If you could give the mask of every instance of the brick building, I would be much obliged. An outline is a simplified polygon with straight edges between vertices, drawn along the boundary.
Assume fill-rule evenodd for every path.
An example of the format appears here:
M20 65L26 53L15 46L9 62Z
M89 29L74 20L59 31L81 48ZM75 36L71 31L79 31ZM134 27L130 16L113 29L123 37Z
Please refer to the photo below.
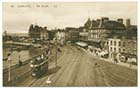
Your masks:
M48 38L48 34L47 27L44 27L44 28L37 25L33 26L35 25L31 25L29 29L29 37L34 40L47 40Z

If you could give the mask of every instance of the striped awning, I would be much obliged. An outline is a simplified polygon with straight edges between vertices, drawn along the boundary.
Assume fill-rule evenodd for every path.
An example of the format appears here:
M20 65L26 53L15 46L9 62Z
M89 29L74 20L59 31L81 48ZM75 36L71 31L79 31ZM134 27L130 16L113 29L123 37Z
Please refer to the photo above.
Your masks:
M83 47L88 46L88 44L84 42L76 42L76 44Z

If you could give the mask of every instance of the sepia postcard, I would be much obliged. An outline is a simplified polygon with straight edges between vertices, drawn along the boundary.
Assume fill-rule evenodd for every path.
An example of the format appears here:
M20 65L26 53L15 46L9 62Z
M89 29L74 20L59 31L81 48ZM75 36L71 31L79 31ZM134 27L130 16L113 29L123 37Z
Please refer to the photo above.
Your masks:
M138 68L137 45L137 2L2 2L2 43L3 57L2 59L3 87L137 87L138 81Z

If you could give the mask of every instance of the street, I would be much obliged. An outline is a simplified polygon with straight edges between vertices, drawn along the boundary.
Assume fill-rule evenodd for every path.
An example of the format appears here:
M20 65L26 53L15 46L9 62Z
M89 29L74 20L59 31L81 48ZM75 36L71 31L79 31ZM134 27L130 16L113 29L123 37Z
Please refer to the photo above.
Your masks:
M3 87L137 87L138 85L138 33L138 19L137 12L138 7L137 2L85 2L13 2L2 2L2 14L3 12L2 21L2 59L2 81Z
M113 63L107 62L96 57L94 57L82 50L74 46L64 46L64 48L62 48L62 52L59 58L58 59L58 65L56 68L53 64L49 64L49 70L47 74L45 74L40 78L38 78L38 79L31 76L30 76L16 86L29 86L36 87L43 86L41 87L48 86L63 86L90 86L88 87L97 86L137 86L137 70L127 68ZM50 83L46 82L49 81L50 81Z

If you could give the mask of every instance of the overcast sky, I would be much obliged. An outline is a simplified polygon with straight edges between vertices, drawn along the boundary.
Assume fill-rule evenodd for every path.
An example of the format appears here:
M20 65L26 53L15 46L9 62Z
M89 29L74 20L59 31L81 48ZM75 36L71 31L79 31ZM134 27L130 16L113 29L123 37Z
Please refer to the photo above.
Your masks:
M131 21L131 24L136 25L137 25L137 3L135 2L105 2L107 3L102 2L98 2L76 3L50 3L52 2L47 3L43 2L44 3L24 3L14 3L10 2L12 3L3 3L3 31L5 30L10 33L12 32L13 33L17 32L20 33L27 33L29 28L30 24L37 24L41 26L47 26L49 30L50 29L59 28L72 27L76 27L83 26L87 20L89 16L91 19L95 19L103 17L108 17L113 20L115 20L118 18L122 18L125 20L130 17ZM125 21L124 20L124 25L125 23Z

